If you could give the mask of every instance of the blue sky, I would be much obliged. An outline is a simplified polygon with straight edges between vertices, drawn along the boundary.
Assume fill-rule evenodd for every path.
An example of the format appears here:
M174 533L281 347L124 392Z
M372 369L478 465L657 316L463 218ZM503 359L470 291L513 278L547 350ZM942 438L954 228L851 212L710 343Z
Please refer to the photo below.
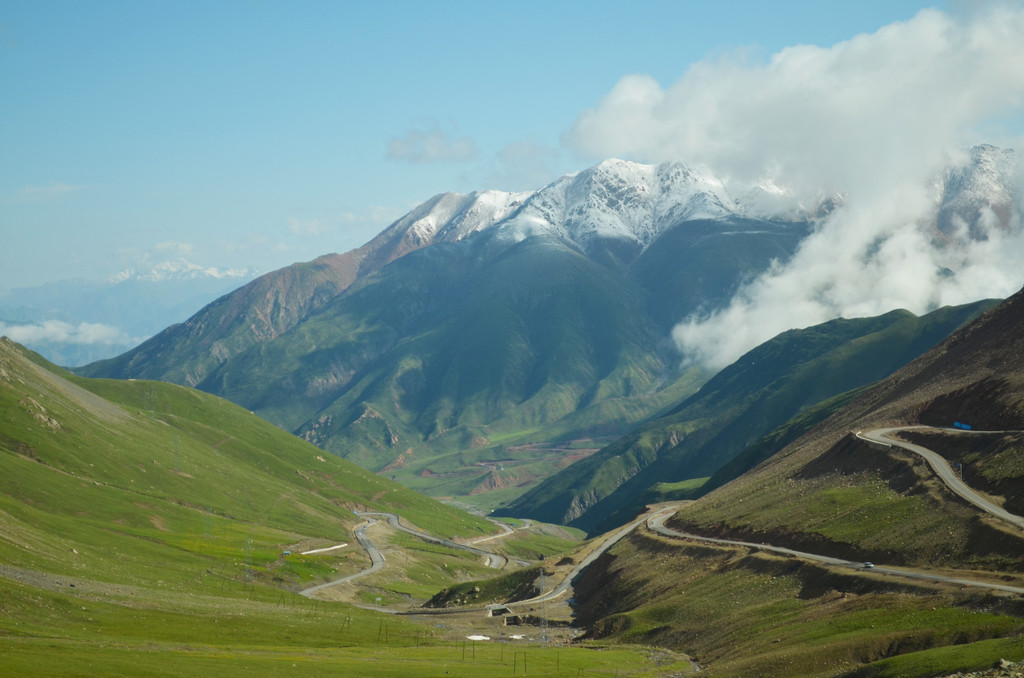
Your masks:
M639 90L671 99L680 82L702 71L723 79L738 71L755 78L784 49L806 44L827 50L856 36L914 20L923 7L934 7L957 22L960 5L889 0L877 2L358 2L43 2L0 2L0 290L71 278L103 278L131 265L179 256L204 266L274 268L359 246L415 204L439 192L491 188L521 190L539 187L564 173L584 169L608 153L643 161L662 160L656 149L700 156L702 149L654 139L648 147L615 137L618 94ZM1018 135L1019 98L964 112L948 125L987 126L1008 139Z

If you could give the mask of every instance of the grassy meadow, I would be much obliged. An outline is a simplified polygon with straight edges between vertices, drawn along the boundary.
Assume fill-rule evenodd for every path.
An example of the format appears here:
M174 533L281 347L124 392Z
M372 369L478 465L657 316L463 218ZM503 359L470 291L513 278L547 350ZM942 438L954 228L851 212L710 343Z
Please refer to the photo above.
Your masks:
M0 342L0 674L32 676L178 676L208 672L219 676L304 675L388 676L565 675L657 675L663 665L687 670L690 663L671 653L635 648L566 647L522 641L475 644L465 639L475 620L453 625L442 620L379 613L346 603L305 598L298 591L367 568L369 557L354 545L354 528L363 521L355 511L390 511L431 533L472 538L496 533L492 523L424 496L320 450L228 402L194 390L157 382L78 379L5 340ZM493 574L470 554L437 547L375 525L370 531L390 560L355 600L388 597L388 602L414 603L457 581ZM555 548L544 535L524 538L527 551ZM305 551L344 543L350 546L325 553L301 555Z

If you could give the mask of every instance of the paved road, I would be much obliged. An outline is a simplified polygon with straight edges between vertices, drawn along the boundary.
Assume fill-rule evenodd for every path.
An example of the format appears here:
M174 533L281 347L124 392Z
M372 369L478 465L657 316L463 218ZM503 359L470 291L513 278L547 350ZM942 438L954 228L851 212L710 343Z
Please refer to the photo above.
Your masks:
M726 545L734 545L806 559L831 566L842 567L881 574L1024 594L1024 588L982 581L948 577L924 571L877 566L867 567L865 563L805 552L778 546L707 537L681 532L665 526L664 521L680 507L673 505L637 519L613 533L576 566L568 575L551 590L533 598L509 603L507 607L531 605L555 600L566 594L579 574L616 543L645 522L653 531L666 536L696 540ZM1024 517L1011 514L976 492L964 483L941 455L921 446L888 437L899 430L929 429L929 426L884 428L857 434L859 438L878 444L889 446L895 445L922 456L951 490L966 500L989 513L1024 529ZM397 514L368 512L360 515L384 516L391 526L426 541L476 553L487 558L489 567L501 568L509 559L473 547L434 537L401 525ZM368 518L368 522L358 527L355 532L357 539L371 557L371 567L361 572L304 590L300 594L308 596L321 589L360 577L380 569L384 562L383 557L365 534L365 528L377 521ZM509 534L514 530L498 522L507 531L501 534L475 540L470 543L478 543ZM437 610L433 613L445 613L449 610ZM466 608L451 611L467 612Z
M365 549L371 560L371 566L365 570L300 591L300 595L311 597L315 593L323 589L368 575L381 569L385 562L384 557L365 533L366 528L379 522L373 519L368 520L355 528L354 534L359 544Z
M515 529L506 523L490 518L485 518L503 530L502 532L494 535L480 537L469 541L468 544L472 545L481 543L495 539L502 538L514 533Z
M522 519L522 527L514 528L507 524L492 518L485 518L489 521L502 528L503 532L498 534L478 538L468 541L467 544L474 545L492 540L506 537L520 530L527 530L533 526L533 521L529 519ZM520 567L525 567L534 563L535 561L519 558L513 558L512 561ZM488 564L493 567L502 567L493 563ZM493 556L495 559L499 556ZM510 559L506 558L506 562Z
M551 590L529 599L506 603L504 607L512 608L538 604L555 600L566 594L570 589L574 580L599 557L616 543L642 524L649 518L654 516L665 515L676 510L679 505L674 505L661 509L650 516L644 516L635 520L613 533L591 552L578 564ZM433 615L454 614L478 611L486 611L490 606L426 609L411 611L407 614L429 614Z
M983 496L965 484L942 456L927 448L891 437L892 434L905 430L940 430L945 433L955 432L967 435L974 433L984 433L980 431L971 432L954 429L936 429L925 426L909 426L886 428L856 433L859 438L882 445L893 445L922 456L944 483L956 494L981 509L1020 528L1024 528L1024 517L1012 514Z
M508 562L507 558L469 545L456 543L445 539L434 537L421 531L410 528L401 524L399 516L393 513L375 512L362 512L358 515L365 516L369 515L385 517L389 525L396 529L405 532L425 541L442 545L451 548L470 552L481 556L485 559L488 566L497 569L504 567Z
M372 561L370 567L359 572L308 588L299 592L302 596L309 597L323 589L368 575L381 569L385 563L385 558L376 546L365 534L365 529L380 521L372 518L366 518L366 522L356 527L354 533L357 541L366 551ZM402 525L398 515L392 513L374 512L362 512L360 516L383 516L389 524L396 529L410 534L425 541L441 544L451 548L468 551L486 557L488 566L494 568L503 568L508 562L508 558L469 546L434 537ZM357 606L395 614L395 611L377 607Z
M664 519L670 513L678 509L678 505L673 505L659 510L650 516L641 517L628 524L612 534L586 557L558 584L550 591L530 599L508 603L506 607L523 606L552 601L564 595L570 588L574 580L599 557L616 543L649 519L660 516Z
M647 525L654 531L664 535L727 545L735 545L807 559L832 566L846 567L883 574L997 590L1020 594L1024 594L1024 588L974 580L947 577L924 571L876 566L869 568L863 563L798 551L782 547L732 540L704 537L679 531L663 526L668 514L660 513L650 517ZM976 506L989 513L1020 527L1024 527L1024 518L1010 513L981 495L965 484L942 456L924 447L890 437L894 433L903 430L924 430L933 428L924 426L886 428L865 432L856 432L858 437L867 441L887 446L896 446L922 456L946 485L955 493ZM945 432L952 431L968 434L972 432L941 429Z
M908 569L899 569L882 566L867 568L865 563L803 552L787 548L755 543L699 536L675 530L662 524L669 515L662 513L650 517L647 522L650 529L665 536L695 540L719 544L740 546L797 557L833 566L845 567L863 571L930 581L942 582L981 588L998 590L1018 594L1024 594L1024 588L982 581L948 577L924 571Z

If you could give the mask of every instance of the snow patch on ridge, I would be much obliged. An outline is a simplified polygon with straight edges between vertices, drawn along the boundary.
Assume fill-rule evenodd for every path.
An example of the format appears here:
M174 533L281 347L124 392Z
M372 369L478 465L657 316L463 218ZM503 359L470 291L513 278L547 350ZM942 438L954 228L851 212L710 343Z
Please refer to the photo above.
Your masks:
M454 242L491 227L496 223L504 219L521 204L530 193L510 193L494 190L487 190L468 194L448 193L440 194L421 204L386 229L385 233L404 233L424 244L435 241Z
M150 265L144 268L133 267L127 268L108 278L108 282L116 284L134 280L157 282L172 280L189 280L205 278L221 279L244 278L250 278L255 276L257 272L252 269L223 269L212 267L203 267L181 258L177 258Z
M619 239L635 241L645 248L667 228L686 220L707 218L718 219L733 215L735 210L722 182L708 172L693 169L679 162L653 166L611 158L581 173L565 176L530 196L519 211L501 228L512 228L521 233L543 230L574 242L582 247L597 239Z

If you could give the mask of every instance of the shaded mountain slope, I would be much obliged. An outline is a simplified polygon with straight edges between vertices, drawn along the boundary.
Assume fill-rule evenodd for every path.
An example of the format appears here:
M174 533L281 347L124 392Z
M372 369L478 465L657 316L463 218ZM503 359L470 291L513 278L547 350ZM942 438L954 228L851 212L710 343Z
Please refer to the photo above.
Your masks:
M650 487L659 482L675 482L709 476L743 452L746 447L796 415L819 402L883 378L948 336L950 332L974 317L994 302L982 302L954 308L943 308L921 317L899 310L875 318L841 319L806 329L788 331L753 350L710 380L696 393L668 413L643 426L604 449L533 488L501 512L570 524L590 531L634 511Z
M256 410L324 447L377 470L424 445L440 448L477 446L491 438L531 430L575 414L581 428L619 430L644 411L641 406L626 407L626 416L599 421L585 411L608 412L599 405L607 400L655 395L654 407L670 402L672 390L657 397L659 381L670 366L653 350L659 335L642 312L641 291L607 275L602 268L558 240L535 237L505 248L478 239L464 244L438 246L407 255L330 302L298 328L224 364L200 387L250 404Z
M681 373L667 341L668 330L681 313L722 306L744 280L791 255L810 226L807 221L772 221L742 213L715 180L677 164L652 167L610 160L531 194L482 193L437 196L403 217L362 248L273 272L214 302L181 325L174 326L129 353L78 370L88 376L160 379L190 385L228 398L320 446L427 491L462 495L499 488L524 488L564 463L555 455L520 465L510 445L617 435L691 393L705 376L699 369Z
M796 249L801 239L809 233L811 224L802 222L778 222L732 217L718 220L703 219L686 222L685 227L668 229L659 237L657 247L647 247L630 265L629 276L648 292L648 314L666 334L681 320L693 313L711 311L733 296L743 284L753 279L775 262L785 262Z

